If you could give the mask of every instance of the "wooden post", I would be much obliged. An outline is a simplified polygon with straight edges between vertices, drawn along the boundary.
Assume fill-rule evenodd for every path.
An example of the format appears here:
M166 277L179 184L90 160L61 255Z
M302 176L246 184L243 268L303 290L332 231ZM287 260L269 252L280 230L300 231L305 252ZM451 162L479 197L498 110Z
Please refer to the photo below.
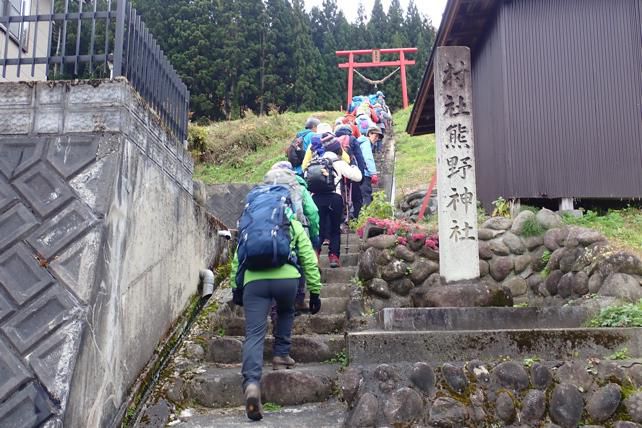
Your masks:
M404 51L400 51L400 69L401 77L402 93L403 107L404 109L408 107L408 96L407 92L406 71L406 64L405 55Z
M349 64L348 73L348 87L347 102L347 106L346 110L349 110L353 95L353 75L354 55L355 54L351 53L350 52L349 57L348 66Z

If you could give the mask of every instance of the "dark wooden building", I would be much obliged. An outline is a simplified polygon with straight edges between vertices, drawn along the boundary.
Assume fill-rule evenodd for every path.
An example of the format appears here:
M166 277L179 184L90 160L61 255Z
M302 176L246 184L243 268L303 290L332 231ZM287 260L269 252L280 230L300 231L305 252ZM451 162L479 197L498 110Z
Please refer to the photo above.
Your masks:
M437 36L436 46L467 46L471 48L478 198L487 206L498 197L527 199L536 198L642 198L642 0L449 0ZM412 136L434 132L433 50L417 96L407 130Z

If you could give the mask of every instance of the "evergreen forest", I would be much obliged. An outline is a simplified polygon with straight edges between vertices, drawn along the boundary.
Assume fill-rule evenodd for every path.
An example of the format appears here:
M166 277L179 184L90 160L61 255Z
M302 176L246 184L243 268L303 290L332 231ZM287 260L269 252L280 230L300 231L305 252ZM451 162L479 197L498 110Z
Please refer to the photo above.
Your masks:
M375 0L372 11L366 11L360 2L353 2L359 16L354 23L348 21L335 0L323 0L322 7L315 7L308 13L302 0L134 0L135 6L190 91L192 119L199 122L239 118L249 111L258 114L276 111L338 110L345 102L347 90L347 72L336 65L347 60L334 55L336 50L345 50L402 47L418 47L418 53L408 57L416 60L416 65L407 68L409 98L413 99L420 83L435 36L435 30L430 21L418 11L415 0L411 0L404 11L399 0L392 0L386 12L380 0ZM388 105L394 109L401 106L400 74L396 74L377 88L385 92ZM382 79L394 70L390 68L360 69L362 74L373 80ZM375 88L354 74L354 95L374 92ZM381 55L381 60L394 60L396 56ZM369 55L357 58L362 62L371 61Z

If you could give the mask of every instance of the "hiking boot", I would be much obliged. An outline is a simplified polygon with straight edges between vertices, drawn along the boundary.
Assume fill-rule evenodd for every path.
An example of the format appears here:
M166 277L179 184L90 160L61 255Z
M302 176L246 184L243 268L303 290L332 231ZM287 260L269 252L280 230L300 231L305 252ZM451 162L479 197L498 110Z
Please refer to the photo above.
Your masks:
M257 421L262 419L261 398L260 388L257 384L253 383L248 384L245 390L245 394L246 414L250 420Z
M329 260L329 266L332 268L336 268L340 267L340 260L338 256L333 254L329 254L328 258Z
M272 361L273 369L274 370L290 369L294 368L296 364L295 360L288 355L284 356L274 356Z

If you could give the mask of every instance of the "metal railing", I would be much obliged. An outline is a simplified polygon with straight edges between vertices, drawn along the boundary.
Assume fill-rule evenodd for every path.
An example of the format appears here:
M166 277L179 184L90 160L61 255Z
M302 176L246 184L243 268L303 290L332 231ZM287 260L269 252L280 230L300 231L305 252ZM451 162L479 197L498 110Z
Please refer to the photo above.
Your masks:
M30 5L29 10L22 10L20 15L6 5L12 0L0 0L0 77L5 78L45 80L110 78L125 76L134 87L160 117L164 125L181 141L186 140L189 102L189 92L132 5L129 0L42 0L20 1L21 5Z

